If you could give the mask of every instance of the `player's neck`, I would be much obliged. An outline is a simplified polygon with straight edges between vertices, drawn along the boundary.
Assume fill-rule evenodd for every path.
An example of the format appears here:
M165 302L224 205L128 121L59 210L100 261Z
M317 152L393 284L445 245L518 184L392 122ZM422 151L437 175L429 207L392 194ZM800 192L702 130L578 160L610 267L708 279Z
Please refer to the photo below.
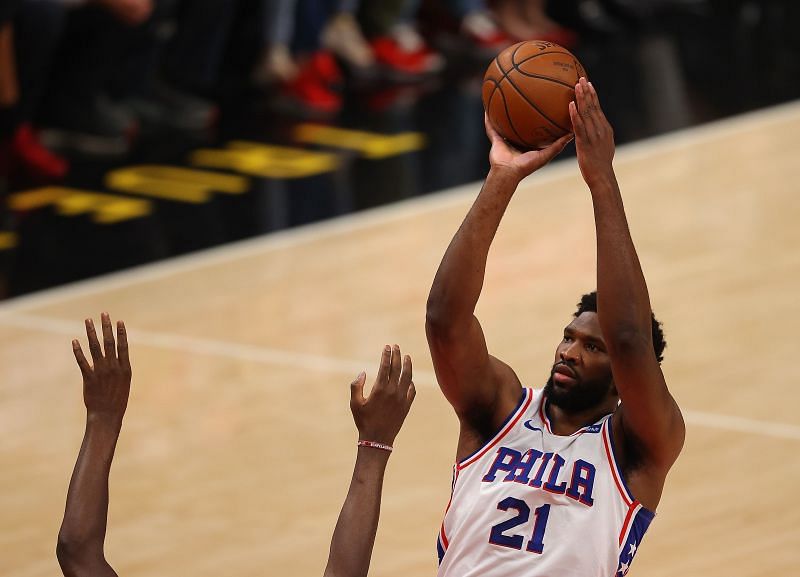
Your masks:
M604 402L597 406L582 411L574 412L569 412L548 402L545 407L553 433L560 436L571 435L582 428L593 424L616 409L618 402L617 398L609 398Z

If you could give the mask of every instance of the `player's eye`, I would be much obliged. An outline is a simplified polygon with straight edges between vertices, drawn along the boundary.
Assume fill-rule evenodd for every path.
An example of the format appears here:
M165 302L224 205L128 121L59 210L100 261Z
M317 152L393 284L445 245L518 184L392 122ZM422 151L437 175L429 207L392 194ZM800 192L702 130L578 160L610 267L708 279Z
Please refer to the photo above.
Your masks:
M586 349L591 352L594 352L598 350L598 347L595 345L591 343L587 343L586 345Z

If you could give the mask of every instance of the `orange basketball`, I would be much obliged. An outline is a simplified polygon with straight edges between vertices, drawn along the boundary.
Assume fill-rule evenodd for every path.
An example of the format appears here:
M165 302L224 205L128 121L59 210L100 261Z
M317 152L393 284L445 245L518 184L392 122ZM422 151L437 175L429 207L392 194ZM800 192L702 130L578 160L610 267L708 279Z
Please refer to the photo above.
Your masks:
M532 40L519 43L504 50L491 63L485 73L482 90L483 105L493 126L502 137L521 150L541 149L573 130L569 115L569 102L574 100L574 87L580 77L586 75L584 68L572 53L557 44L544 41Z

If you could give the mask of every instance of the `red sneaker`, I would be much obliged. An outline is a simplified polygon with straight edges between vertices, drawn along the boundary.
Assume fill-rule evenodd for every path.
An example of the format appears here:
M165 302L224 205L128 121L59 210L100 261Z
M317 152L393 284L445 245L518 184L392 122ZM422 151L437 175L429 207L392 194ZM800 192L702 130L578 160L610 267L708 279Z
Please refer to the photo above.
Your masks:
M391 72L399 73L403 75L416 77L428 75L438 72L444 67L444 61L440 54L433 51L423 43L414 47L405 46L398 38L390 36L372 38L370 42L376 61Z
M307 64L301 70L299 76L303 76L304 72L310 73L316 75L322 82L332 86L337 86L343 84L343 76L340 68L333 55L327 51L318 51L313 54Z
M515 43L515 40L501 29L487 13L482 11L468 13L463 20L461 26L462 35L478 50L482 53L490 53L497 54L507 47Z
M39 140L31 125L23 122L16 130L12 137L10 144L10 159L15 167L22 170L38 180L49 181L60 180L65 177L69 169L67 160L45 148Z
M337 112L342 106L342 97L332 90L328 81L333 78L332 71L338 70L338 66L333 70L324 59L312 59L301 68L299 73L295 78L284 84L284 92L298 104L308 110L325 113ZM325 71L329 74L320 74ZM321 72L320 65L324 68Z

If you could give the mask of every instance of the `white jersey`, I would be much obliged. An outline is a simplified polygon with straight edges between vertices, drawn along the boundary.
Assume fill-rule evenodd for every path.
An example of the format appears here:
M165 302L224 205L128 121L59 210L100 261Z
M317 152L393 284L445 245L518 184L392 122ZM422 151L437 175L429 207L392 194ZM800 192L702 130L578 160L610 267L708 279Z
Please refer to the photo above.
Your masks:
M567 437L553 434L545 410L545 397L541 392L525 388L520 402L496 435L477 452L455 464L451 496L437 542L439 557L439 577L618 577L626 574L643 536L654 516L631 496L616 464L611 434L611 414Z

